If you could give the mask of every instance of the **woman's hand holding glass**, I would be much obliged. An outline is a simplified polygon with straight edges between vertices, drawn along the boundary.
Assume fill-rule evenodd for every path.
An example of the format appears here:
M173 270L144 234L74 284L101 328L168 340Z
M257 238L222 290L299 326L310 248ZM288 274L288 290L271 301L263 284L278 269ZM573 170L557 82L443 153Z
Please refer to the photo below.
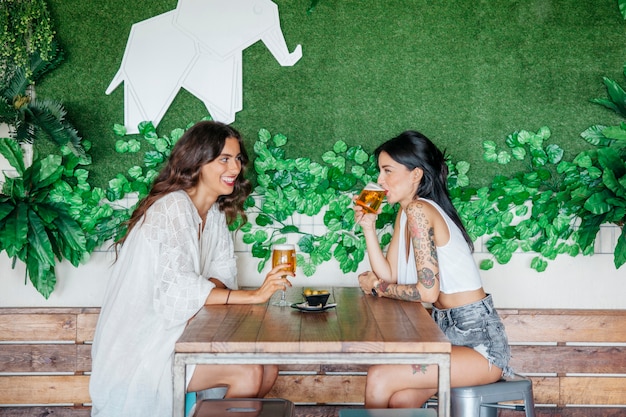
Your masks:
M267 274L263 284L256 290L264 301L269 299L274 294L278 291L282 291L287 287L293 286L287 277L294 277L295 273L290 270L290 264L279 264L271 269Z
M356 203L358 196L354 196L353 199L354 204L353 209L354 210L355 222L361 226L363 230L376 230L376 222L377 216L382 210L380 207L376 213L372 213L368 211L364 210L362 206Z

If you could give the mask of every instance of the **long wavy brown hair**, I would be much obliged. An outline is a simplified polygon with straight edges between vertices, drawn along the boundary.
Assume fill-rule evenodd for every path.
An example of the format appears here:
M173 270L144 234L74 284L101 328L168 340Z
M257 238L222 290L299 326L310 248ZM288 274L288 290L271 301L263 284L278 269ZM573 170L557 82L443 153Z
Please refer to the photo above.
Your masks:
M251 184L244 176L245 167L249 161L240 133L232 127L222 123L213 121L202 121L189 128L177 142L173 148L166 164L155 180L148 195L140 201L127 223L127 230L123 237L115 243L115 247L122 245L131 231L143 217L148 209L160 198L169 193L180 190L187 190L197 185L202 167L206 164L215 160L222 152L227 138L236 138L240 144L242 169L236 179L233 194L220 196L217 201L219 210L225 213L228 224L232 224L240 215L246 221L243 205L251 190Z

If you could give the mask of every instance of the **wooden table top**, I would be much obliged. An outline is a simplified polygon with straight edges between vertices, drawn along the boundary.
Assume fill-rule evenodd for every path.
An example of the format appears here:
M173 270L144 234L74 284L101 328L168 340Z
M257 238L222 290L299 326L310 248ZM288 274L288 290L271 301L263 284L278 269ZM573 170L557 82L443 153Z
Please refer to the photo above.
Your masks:
M262 352L285 353L360 353L450 353L451 344L434 322L422 304L375 297L363 294L359 287L333 287L328 303L336 303L337 307L321 312L305 312L289 307L273 306L271 302L253 305L224 305L206 306L192 319L176 344L176 353ZM287 300L292 302L303 302L302 288L294 287L287 290ZM276 301L277 293L270 301Z

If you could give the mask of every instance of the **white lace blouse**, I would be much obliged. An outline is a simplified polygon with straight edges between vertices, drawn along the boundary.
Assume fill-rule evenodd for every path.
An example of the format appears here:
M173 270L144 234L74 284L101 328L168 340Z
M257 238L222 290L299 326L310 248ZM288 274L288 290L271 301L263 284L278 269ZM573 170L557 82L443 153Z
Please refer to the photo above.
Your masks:
M164 196L155 203L128 236L120 251L118 260L113 264L96 331L92 353L92 374L90 380L90 393L93 405L92 417L172 417L172 362L175 342L180 336L188 320L200 310L214 285L207 279L211 277L219 279L229 288L236 289L236 262L231 234L228 230L224 214L219 211L216 204L209 210L204 229L199 214L186 192L178 191Z

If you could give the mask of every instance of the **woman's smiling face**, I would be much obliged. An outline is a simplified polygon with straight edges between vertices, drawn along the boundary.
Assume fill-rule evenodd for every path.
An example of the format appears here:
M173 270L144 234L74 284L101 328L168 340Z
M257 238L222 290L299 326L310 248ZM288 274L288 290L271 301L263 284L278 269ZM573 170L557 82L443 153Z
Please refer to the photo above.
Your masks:
M387 202L390 204L400 203L403 208L414 199L419 183L421 176L421 171L418 167L411 171L405 166L392 159L388 152L382 151L378 157L378 162L380 173L378 178L378 182L386 191Z
M217 199L219 196L232 194L237 176L240 174L242 168L241 153L240 145L238 140L234 138L227 138L221 153L217 158L203 166L201 172L198 186L206 188L206 191Z

